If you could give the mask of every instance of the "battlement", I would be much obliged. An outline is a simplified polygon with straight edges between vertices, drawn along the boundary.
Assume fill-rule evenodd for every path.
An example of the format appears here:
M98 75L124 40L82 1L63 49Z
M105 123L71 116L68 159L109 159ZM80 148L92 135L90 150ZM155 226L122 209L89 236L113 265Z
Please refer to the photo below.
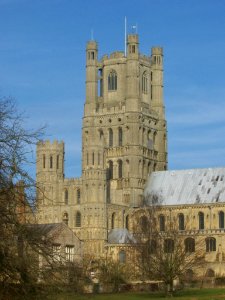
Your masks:
M64 183L65 185L70 184L78 186L82 186L82 179L81 177L78 177L74 178L66 178L64 179Z
M138 43L139 41L138 35L136 34L129 34L127 37L127 43Z
M37 148L38 150L49 149L54 150L58 149L59 150L64 151L64 142L62 141L55 140L52 142L49 140L43 140L45 141L41 141L37 143Z
M120 51L116 51L110 54L110 59L113 58L120 58L124 57L124 52Z
M152 55L163 55L163 48L158 46L159 47L152 47L151 51Z
M89 50L97 50L98 49L98 45L96 41L92 40L90 41L88 41L87 44L86 49Z

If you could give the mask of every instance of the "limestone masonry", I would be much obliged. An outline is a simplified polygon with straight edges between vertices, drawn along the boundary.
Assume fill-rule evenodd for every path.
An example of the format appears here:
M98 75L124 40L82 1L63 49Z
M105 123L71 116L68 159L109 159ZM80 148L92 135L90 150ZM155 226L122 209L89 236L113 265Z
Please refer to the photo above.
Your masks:
M167 170L167 134L163 98L163 49L159 47L153 47L149 56L140 54L139 47L138 34L128 35L127 44L127 56L122 52L115 52L98 60L98 44L94 41L87 42L86 51L86 97L83 120L82 133L82 174L81 178L68 179L64 178L64 143L45 141L37 145L37 182L41 189L38 195L38 223L55 223L63 221L84 241L84 249L89 253L103 253L109 230L113 228L124 228L129 222L129 215L132 208L140 206L143 200L143 191L147 177L154 171Z

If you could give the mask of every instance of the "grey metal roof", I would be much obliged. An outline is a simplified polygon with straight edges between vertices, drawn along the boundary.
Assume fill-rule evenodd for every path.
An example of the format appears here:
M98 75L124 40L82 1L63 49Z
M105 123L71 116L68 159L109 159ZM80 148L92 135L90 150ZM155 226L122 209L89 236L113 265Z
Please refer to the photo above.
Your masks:
M188 204L205 203L225 202L225 168L209 168L207 169L193 169L185 170L165 171L153 172L148 178L144 192L145 201L149 204L153 202L158 202L159 204L170 205Z
M125 244L136 243L136 241L133 236L127 229L123 228L124 229L112 229L109 234L108 237L108 243L113 244Z

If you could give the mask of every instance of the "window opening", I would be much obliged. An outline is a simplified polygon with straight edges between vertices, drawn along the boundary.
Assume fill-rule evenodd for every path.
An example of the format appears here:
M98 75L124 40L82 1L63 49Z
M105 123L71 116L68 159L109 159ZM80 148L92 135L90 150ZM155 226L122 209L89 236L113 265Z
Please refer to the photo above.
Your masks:
M115 213L113 213L111 219L111 228L114 229L115 227Z
M94 151L92 154L92 165L94 165Z
M64 192L64 202L67 206L68 202L68 192L67 188Z
M209 252L216 251L216 239L211 237L207 238L206 239L206 252Z
M192 238L186 238L184 244L185 242L185 252L189 253L194 252L195 252L195 240Z
M54 157L50 156L50 167L52 170L53 166L53 158Z
M118 178L122 178L123 174L122 173L122 166L123 168L122 160L119 160L118 163Z
M45 168L45 155L43 155L43 168Z
M145 94L149 93L148 92L148 77L146 72L144 72L142 76L142 92Z
M110 127L109 130L109 147L113 147L113 131Z
M109 161L109 163L107 178L109 180L113 179L113 162L111 161Z
M219 213L219 227L220 229L224 229L224 213L225 212L221 211Z
M121 146L122 146L122 142L123 136L122 128L120 127L119 126L118 133L118 145Z
M77 204L80 204L80 189L77 189Z
M129 215L127 215L125 221L125 227L128 231L129 229Z
M73 262L74 258L74 246L70 245L66 245L65 250L66 256L66 260L70 262Z
M200 212L199 213L199 229L202 230L204 229L204 213Z
M174 251L174 240L170 239L165 239L164 244L164 252L167 253L173 253Z
M115 71L111 71L108 76L108 89L109 91L113 91L117 90L117 73Z
M179 222L179 230L184 230L184 215L183 214L179 214L178 218Z
M57 157L56 168L59 169L59 155L57 155Z
M119 253L119 262L121 263L125 263L126 261L126 252L123 250L122 249Z
M75 226L77 227L81 227L81 213L79 212L76 213L75 222Z
M159 223L160 231L165 231L165 219L164 215L160 215L159 218Z

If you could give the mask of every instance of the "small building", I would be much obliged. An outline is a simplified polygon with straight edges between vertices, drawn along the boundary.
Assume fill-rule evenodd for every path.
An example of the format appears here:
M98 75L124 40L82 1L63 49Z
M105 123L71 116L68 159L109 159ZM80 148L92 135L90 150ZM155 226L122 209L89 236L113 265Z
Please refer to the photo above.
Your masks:
M74 262L80 262L82 257L82 243L72 230L64 223L51 223L47 224L34 224L28 225L32 230L36 234L44 240L46 240L48 244L48 248L49 248L51 252L49 255L53 262L59 263ZM46 259L41 255L39 257L39 267L41 268L47 265Z

